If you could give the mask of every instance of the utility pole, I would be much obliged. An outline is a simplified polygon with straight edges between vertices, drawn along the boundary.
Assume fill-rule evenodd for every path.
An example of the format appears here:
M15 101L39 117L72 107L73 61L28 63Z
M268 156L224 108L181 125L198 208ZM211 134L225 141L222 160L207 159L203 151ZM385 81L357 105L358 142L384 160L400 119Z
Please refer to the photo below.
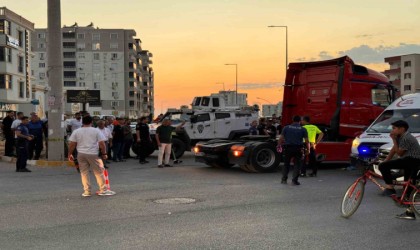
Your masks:
M48 64L48 69L47 73L48 77L48 83L50 87L47 98L48 106L48 131L48 161L63 161L66 157L64 154L64 135L63 131L64 129L63 118L63 85L62 44L61 17L61 5L60 0L48 0L48 12L47 44Z

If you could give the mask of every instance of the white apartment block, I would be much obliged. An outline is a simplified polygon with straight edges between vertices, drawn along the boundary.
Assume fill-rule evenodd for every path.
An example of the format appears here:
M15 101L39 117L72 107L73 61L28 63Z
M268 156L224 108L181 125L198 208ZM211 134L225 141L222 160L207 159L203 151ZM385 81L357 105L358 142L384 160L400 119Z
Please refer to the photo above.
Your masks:
M245 93L237 93L236 91L232 91L228 90L229 91L222 90L224 91L219 91L219 93L212 93L211 96L220 96L224 98L227 106L237 106L242 107L247 106L247 94ZM236 100L237 97L237 102Z
M134 30L116 29L103 29L95 28L93 24L83 27L76 25L62 28L63 58L63 88L65 97L67 90L99 90L101 97L101 106L87 105L87 111L92 115L108 115L123 116L131 118L137 118L143 115L152 115L153 108L145 109L144 106L150 106L150 102L153 91L148 92L146 96L141 92L140 85L143 81L142 69L140 57L141 50L141 40L133 38L137 35ZM34 63L35 83L48 87L48 68L46 44L48 34L46 29L35 29L32 45L35 53ZM65 102L65 114L73 114L82 110L82 104ZM153 89L153 78L152 81L147 80L147 87ZM142 105L146 99L148 105Z
M272 117L273 113L274 114L277 116L281 116L282 110L282 102L280 102L276 104L263 104L262 107L262 116L265 117Z
M4 117L7 110L19 110L19 104L31 103L32 98L31 65L33 55L31 51L31 33L34 29L34 24L21 16L4 7L0 7L0 117Z
M385 58L385 62L389 63L390 69L385 71L384 73L396 87L400 90L400 94L403 95L411 93L420 92L420 54L407 54L409 55L404 55Z

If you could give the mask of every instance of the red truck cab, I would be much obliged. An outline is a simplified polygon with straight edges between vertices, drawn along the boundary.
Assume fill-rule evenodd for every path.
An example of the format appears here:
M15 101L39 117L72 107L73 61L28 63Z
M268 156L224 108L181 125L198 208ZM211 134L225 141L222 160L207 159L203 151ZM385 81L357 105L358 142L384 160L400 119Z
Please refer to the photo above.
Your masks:
M395 98L395 89L386 76L380 73L360 65L355 64L349 56L325 61L290 63L287 71L284 90L282 120L282 126L290 124L294 115L310 116L312 124L317 125L324 133L324 140L317 145L317 160L325 162L349 162L352 140L366 128Z

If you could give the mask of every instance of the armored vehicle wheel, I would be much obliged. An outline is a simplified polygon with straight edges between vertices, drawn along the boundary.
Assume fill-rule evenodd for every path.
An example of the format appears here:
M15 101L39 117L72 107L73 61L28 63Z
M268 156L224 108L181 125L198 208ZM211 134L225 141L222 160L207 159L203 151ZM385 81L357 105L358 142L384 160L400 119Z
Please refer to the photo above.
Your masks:
M173 154L175 154L176 159L178 159L183 156L184 153L186 149L186 147L185 143L181 140L177 138L172 138L172 148L171 159L173 159Z

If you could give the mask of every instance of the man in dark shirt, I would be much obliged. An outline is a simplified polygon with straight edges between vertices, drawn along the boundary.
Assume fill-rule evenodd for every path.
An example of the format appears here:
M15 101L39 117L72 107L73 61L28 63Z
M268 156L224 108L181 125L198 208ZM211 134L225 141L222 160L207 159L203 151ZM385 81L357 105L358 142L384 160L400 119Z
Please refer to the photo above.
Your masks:
M31 119L27 125L30 134L34 136L34 140L33 140L29 143L28 148L29 159L39 160L41 152L42 152L43 148L43 124L42 122L36 114L31 114ZM35 154L34 156L34 152L35 150Z
M285 153L285 160L283 170L282 184L287 184L288 173L290 168L290 162L293 157L294 160L294 167L292 183L295 185L300 185L298 179L302 162L303 153L305 148L307 148L309 153L309 144L307 130L300 125L301 120L300 116L294 116L292 124L287 126L283 129L282 133L278 142L279 146L284 145Z
M393 180L391 174L391 169L404 169L404 180L407 181L410 177L416 179L420 166L420 145L416 138L408 132L409 124L401 119L392 123L392 129L390 135L394 144L390 152L384 161L378 165L384 180L386 184L386 188L383 193L384 196L388 196L396 194L393 183ZM397 218L415 220L415 214L409 207L405 213L396 216ZM398 154L399 158L393 160L394 154ZM411 193L411 189L407 191L408 195Z
M33 136L29 134L29 129L28 131L27 125L29 121L27 116L23 116L21 124L16 128L17 145L17 155L16 168L16 172L31 172L30 170L26 168L28 157L28 142L29 142L33 140Z
M11 126L14 120L14 112L12 111L7 111L7 116L3 119L2 126L3 133L6 141L5 142L5 156L13 156L14 140L14 135L12 131Z
M114 126L113 131L113 140L112 142L113 146L112 151L113 149L113 161L118 162L123 161L124 139L124 132L123 128L124 120L123 118L118 118L116 119L118 123Z
M273 121L268 119L267 124L266 130L268 134L270 137L271 138L275 139L277 135L277 130L275 126L273 125Z
M162 123L162 125L157 128L155 137L159 148L158 161L158 166L159 168L168 167L173 167L169 163L170 156L172 148L172 132L175 130L179 130L185 123L185 121L180 124L176 128L171 126L171 120L167 118L165 118ZM163 157L165 154L165 158L163 162Z
M138 119L140 120L136 126L136 131L137 143L139 144L138 151L139 159L139 163L142 164L149 163L146 159L147 156L152 152L153 152L154 148L153 144L151 140L150 135L148 123L148 118L144 116Z

